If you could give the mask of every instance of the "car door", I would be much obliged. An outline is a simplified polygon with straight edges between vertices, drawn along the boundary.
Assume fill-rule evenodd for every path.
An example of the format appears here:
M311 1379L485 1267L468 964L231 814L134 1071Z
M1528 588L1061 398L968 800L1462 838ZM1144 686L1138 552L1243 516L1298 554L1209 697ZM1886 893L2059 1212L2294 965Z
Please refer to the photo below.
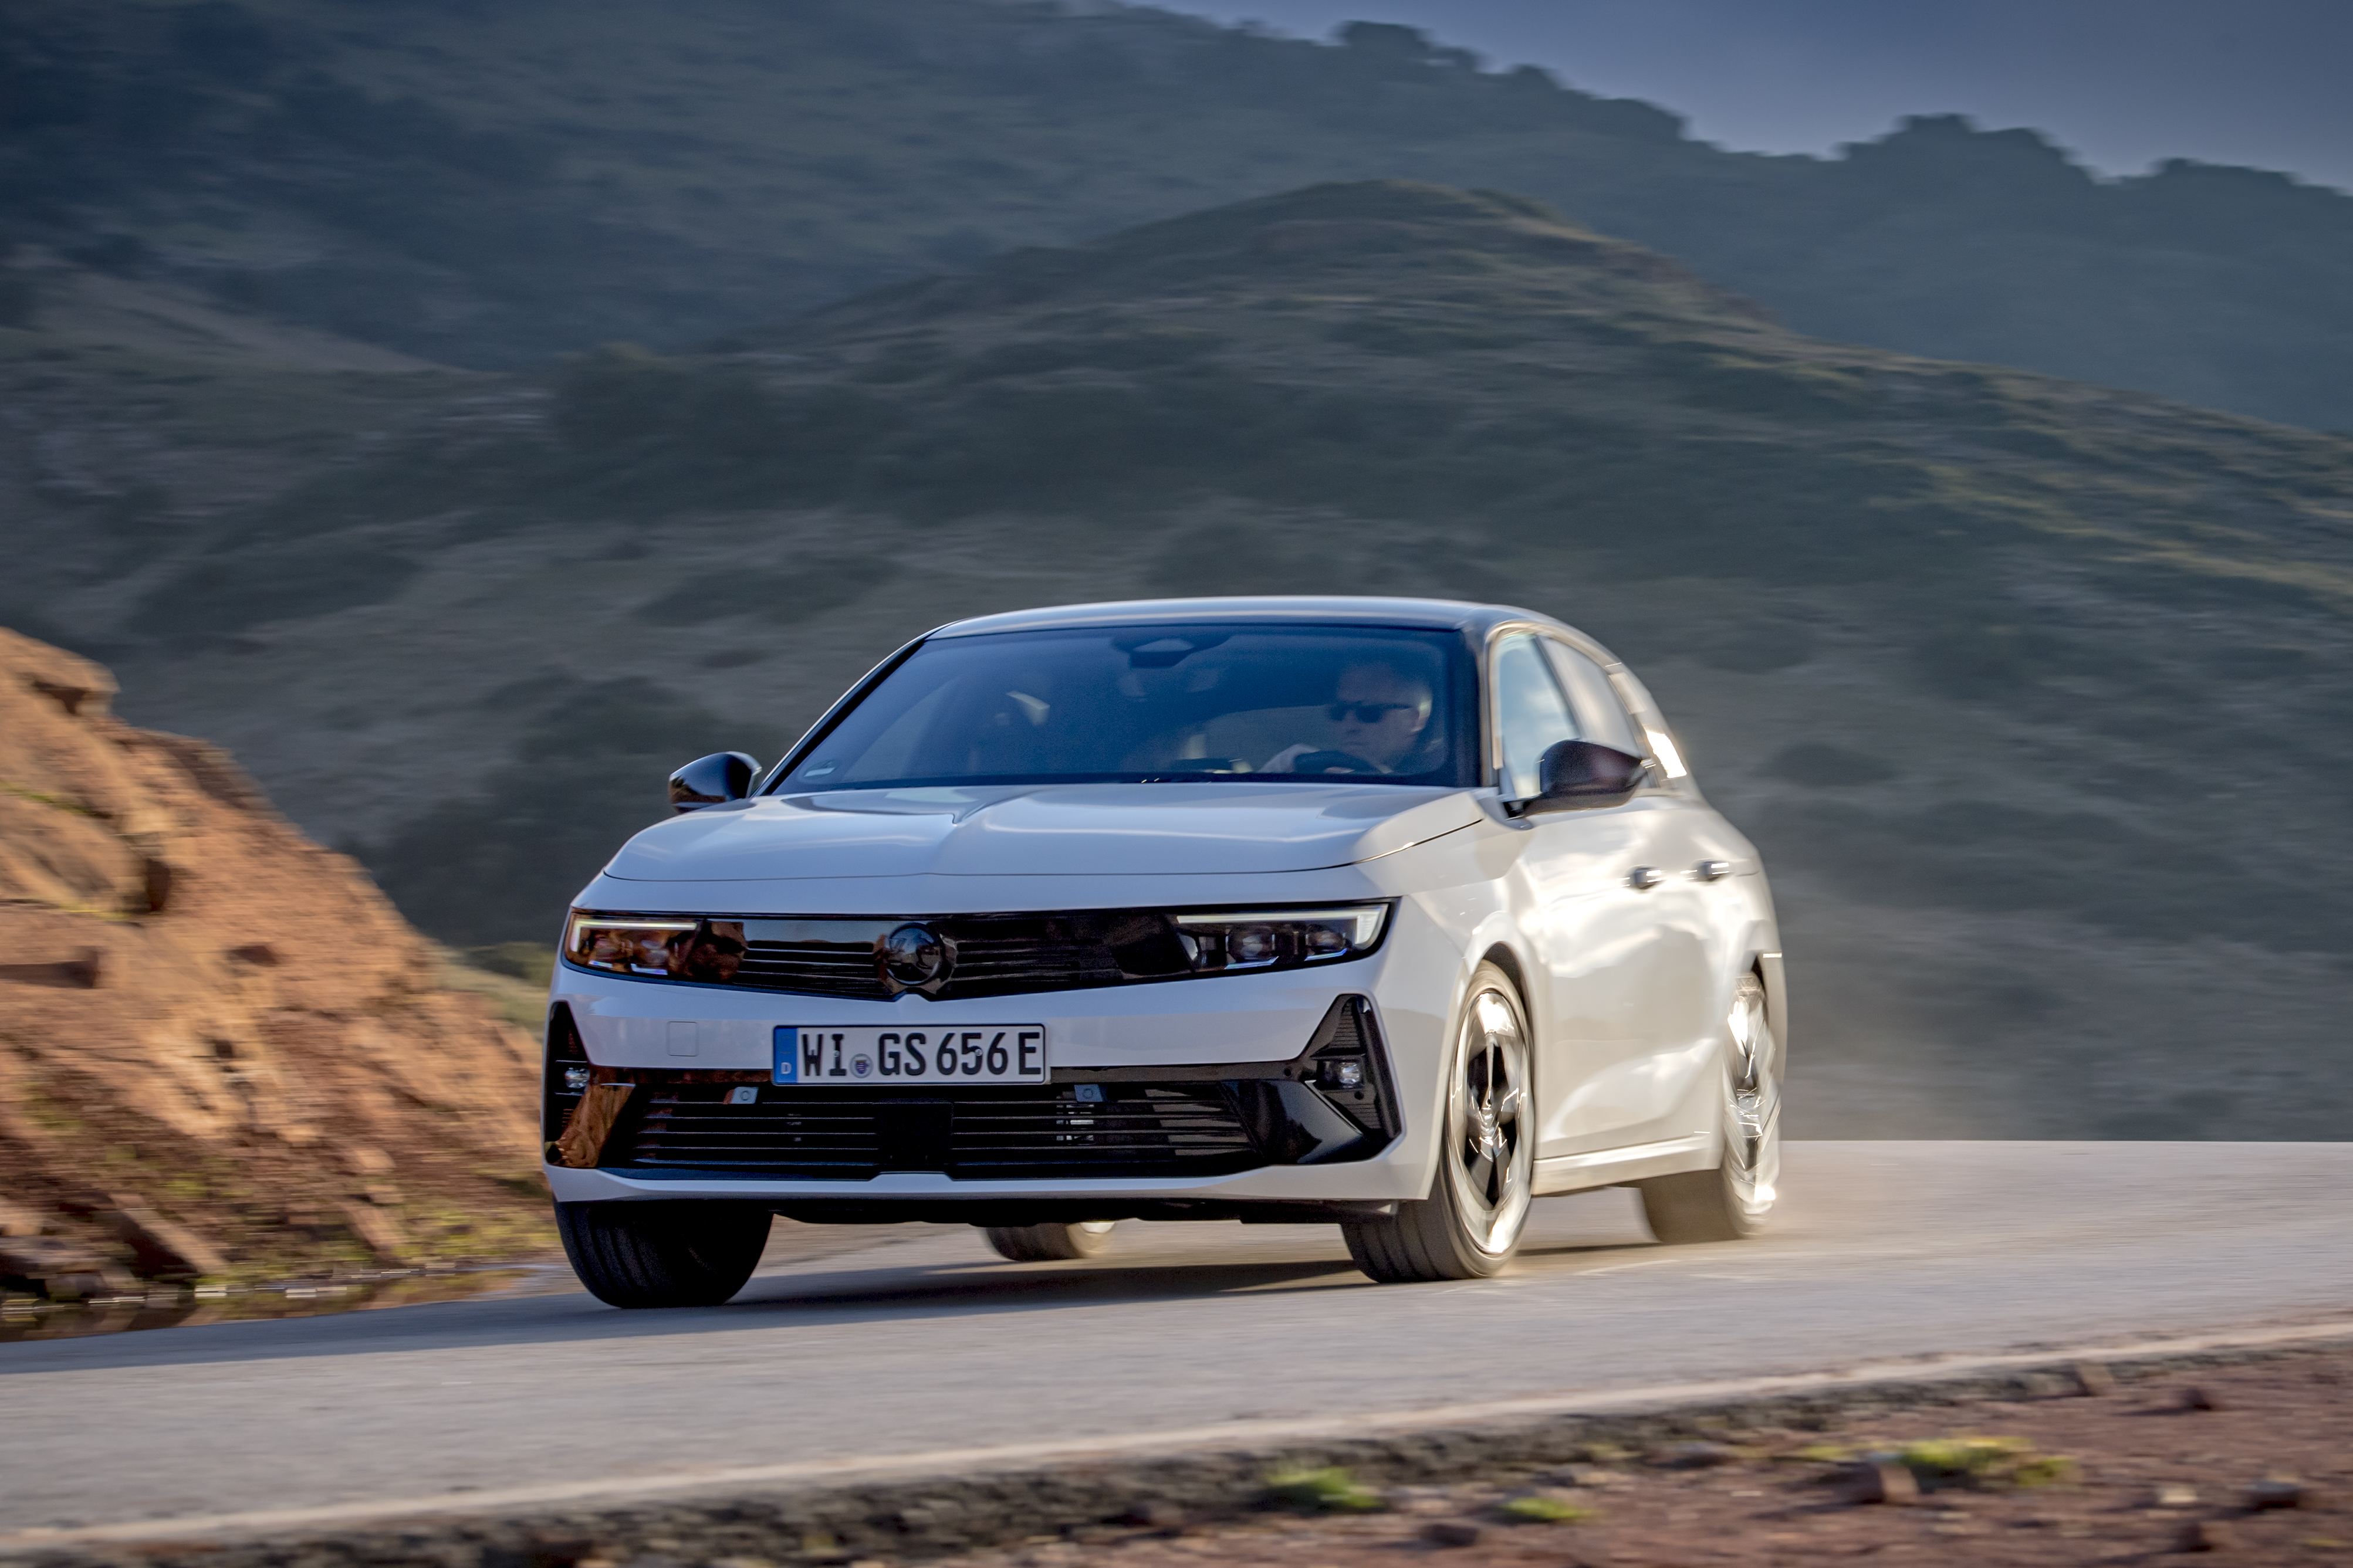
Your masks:
M1715 1007L1725 923L1717 907L1726 893L1714 868L1723 866L1717 818L1683 781L1686 771L1670 738L1635 718L1612 679L1596 661L1559 638L1546 637L1542 646L1586 737L1651 761L1651 784L1610 813L1623 824L1623 836L1612 845L1623 858L1614 896L1628 908L1616 995L1625 1014L1587 1046L1588 1069L1571 1089L1560 1114L1560 1152L1579 1152L1672 1138L1705 1130L1690 1124L1694 1105L1714 1106L1713 1098L1696 1092L1700 1079L1717 1068L1721 1054Z
M1513 902L1539 973L1530 976L1535 1017L1539 1158L1611 1146L1647 1112L1641 1075L1657 1049L1653 1016L1658 991L1654 899L1628 881L1631 868L1646 864L1657 816L1630 801L1620 805L1535 814L1519 821L1525 842L1514 865ZM1537 632L1511 630L1493 644L1490 666L1498 782L1507 802L1525 802L1539 793L1537 766L1546 749L1562 740L1582 738L1615 743L1580 724Z

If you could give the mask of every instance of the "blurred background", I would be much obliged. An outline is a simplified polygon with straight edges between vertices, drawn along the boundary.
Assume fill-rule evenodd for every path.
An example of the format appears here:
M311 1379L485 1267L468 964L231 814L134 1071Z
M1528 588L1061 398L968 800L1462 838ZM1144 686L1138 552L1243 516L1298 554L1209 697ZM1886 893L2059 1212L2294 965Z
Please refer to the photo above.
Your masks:
M532 1070L533 996L568 896L659 804L669 768L721 747L773 758L838 691L902 639L954 616L1057 601L1219 591L1424 592L1527 605L1609 641L1659 692L1710 795L1762 846L1783 904L1798 1024L1792 1135L2336 1139L2353 1103L2347 938L2353 926L2353 233L2341 7L2287 4L1538 4L1276 1L1172 9L997 0L16 0L0 15L0 609L20 700L0 863L15 960L0 975L0 1176L115 1229L199 1149L218 1169L177 1202L255 1257L289 1226L357 1259L412 1258L539 1200L495 1110ZM348 1029L478 1038L424 1082L350 1079ZM279 813L357 865L323 858L267 899L243 875ZM388 895L365 986L334 980L353 937L370 878ZM70 1043L98 1037L150 1082L129 1104ZM124 721L227 748L185 753L107 726L102 670ZM89 1130L110 1117L111 1168L88 1168ZM322 1132L375 1117L375 1142Z
M1355 19L1414 26L1493 60L1545 66L1586 90L1671 107L1700 140L1743 151L1833 154L1844 144L1874 140L1905 117L1932 112L1966 114L1989 126L2032 126L2095 171L2121 176L2179 158L2284 171L2342 190L2353 185L2353 109L2338 87L2339 64L2353 48L2353 13L2325 0L1975 0L1936 6L1888 5L1870 0L1196 0L1172 8L1316 38Z

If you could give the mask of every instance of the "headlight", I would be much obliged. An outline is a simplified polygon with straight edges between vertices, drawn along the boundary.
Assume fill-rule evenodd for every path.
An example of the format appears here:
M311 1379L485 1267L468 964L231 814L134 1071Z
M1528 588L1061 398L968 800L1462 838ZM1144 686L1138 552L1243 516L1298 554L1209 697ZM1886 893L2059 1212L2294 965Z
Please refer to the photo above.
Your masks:
M1337 961L1367 952L1379 942L1388 906L1369 904L1320 910L1180 913L1170 916L1193 971L1226 972Z
M564 951L566 960L582 966L617 973L721 983L733 980L746 948L742 922L676 917L609 914L574 910L567 927Z

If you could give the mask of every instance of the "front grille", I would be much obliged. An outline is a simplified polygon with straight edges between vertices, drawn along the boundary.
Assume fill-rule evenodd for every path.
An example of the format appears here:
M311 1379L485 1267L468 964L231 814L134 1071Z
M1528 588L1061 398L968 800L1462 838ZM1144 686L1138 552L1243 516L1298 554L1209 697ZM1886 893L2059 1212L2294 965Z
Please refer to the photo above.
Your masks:
M902 989L884 978L882 947L893 930L918 922L939 935L953 953L941 980L922 988L937 1001L980 998L1269 971L1197 969L1185 935L1166 910L1107 910L1057 912L875 919L843 917L714 917L714 924L743 939L744 950L733 973L704 973L691 982L843 999L888 1000ZM1322 956L1307 962L1295 953L1271 967L1290 969L1344 961ZM640 970L632 978L669 980L668 976Z
M639 1076L638 1104L607 1147L603 1163L610 1170L731 1174L781 1179L864 1180L884 1171L928 1171L967 1179L1162 1177L1229 1174L1263 1165L1225 1088L1218 1082L1079 1085L989 1085L881 1092L761 1086L754 1104L729 1103L733 1084L702 1081L655 1082ZM1078 1100L1081 1089L1104 1096L1100 1101Z
M1119 984L1129 981L1167 978L1186 972L1186 962L1163 915L1094 910L1074 914L960 916L926 921L955 945L955 956L948 979L935 993L940 999L997 996L1022 993ZM902 921L745 920L746 951L732 984L843 999L887 999L893 991L883 980L878 952L881 941Z

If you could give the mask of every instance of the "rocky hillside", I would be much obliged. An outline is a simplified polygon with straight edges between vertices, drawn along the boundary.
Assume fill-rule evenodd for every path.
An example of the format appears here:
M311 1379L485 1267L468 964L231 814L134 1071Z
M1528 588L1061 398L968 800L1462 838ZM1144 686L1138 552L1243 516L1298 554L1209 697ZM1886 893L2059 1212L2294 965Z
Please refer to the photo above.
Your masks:
M350 861L303 838L222 752L199 741L128 727L109 714L115 682L95 664L12 633L0 632L0 1288L69 1295L120 1289L130 1278L250 1278L334 1265L502 1255L540 1241L543 1205L534 1163L534 1042L473 997L438 984L436 955Z
M521 376L265 363L185 299L174 306L204 351L123 340L97 310L0 362L0 500L50 543L19 563L25 613L124 670L139 719L230 745L309 832L358 855L412 920L453 944L553 941L565 902L624 836L659 813L668 768L725 745L768 756L901 638L960 615L1096 597L1225 591L1413 591L1526 604L1589 628L1634 661L1668 707L1711 795L1764 846L1783 905L1804 1025L1792 1127L1800 1133L2335 1137L2353 1102L2345 1016L2353 930L2353 442L2063 382L1807 340L1672 262L1517 198L1380 182L1311 188L902 285L671 356L613 350Z
M1693 140L1667 110L1582 93L1536 69L1487 62L1403 26L1355 23L1324 45L1098 0L499 0L499 4L311 0L16 0L0 10L0 243L22 241L17 267L0 267L0 325L37 321L99 278L179 284L255 321L302 322L448 363L509 369L615 339L671 348L743 321L818 306L887 281L1317 182L1399 177L1536 195L1593 227L1673 256L1810 334L1942 357L2000 363L2324 428L2353 427L2353 197L2273 174L2177 162L2127 179L2102 180L2036 133L1924 118L1831 159L1736 153Z

